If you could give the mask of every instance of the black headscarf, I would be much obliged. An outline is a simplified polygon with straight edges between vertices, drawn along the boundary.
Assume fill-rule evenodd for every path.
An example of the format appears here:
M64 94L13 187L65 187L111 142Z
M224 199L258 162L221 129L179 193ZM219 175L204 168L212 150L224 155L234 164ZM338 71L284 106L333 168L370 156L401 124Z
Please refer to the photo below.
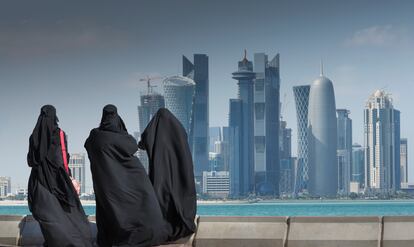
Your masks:
M116 106L109 104L103 108L103 112L99 129L109 131L121 133L127 133L127 130L123 121L118 115Z
M99 128L92 129L85 145L90 162L96 201L96 215L98 232L97 239L99 246L136 246L134 247L157 245L167 240L168 235L167 226L164 220L153 188L144 168L135 154L138 149L136 140L128 134L122 119L117 113L116 107L112 105L106 105L103 110L102 120Z
M152 183L164 216L164 217L173 229L168 239L173 241L186 236L195 232L196 227L194 221L196 213L196 194L192 158L188 142L187 135L185 130L179 121L171 112L161 107L150 122L141 136L141 140L138 147L146 150L149 158L149 176Z
M57 197L59 201L71 206L75 206L76 193L73 188L70 178L64 168L62 158L62 153L60 147L58 120L55 107L51 105L46 105L41 108L40 115L29 141L29 151L27 157L28 165L34 169L34 173L35 179L39 181L44 187ZM31 199L29 194L29 207L31 203ZM30 183L28 187L32 186Z

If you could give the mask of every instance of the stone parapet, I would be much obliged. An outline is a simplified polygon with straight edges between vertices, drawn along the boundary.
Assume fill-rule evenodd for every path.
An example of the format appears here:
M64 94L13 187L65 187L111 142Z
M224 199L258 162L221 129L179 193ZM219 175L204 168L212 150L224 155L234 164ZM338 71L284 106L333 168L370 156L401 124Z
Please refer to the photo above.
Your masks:
M162 246L188 247L195 246L208 247L212 246L239 247L271 247L349 247L414 247L414 216L356 217L207 217L203 216L196 219L197 225L197 232L191 236L173 243L169 243ZM31 216L0 215L0 246L42 246L43 240L39 225ZM94 216L89 216L90 224L94 237L97 231Z

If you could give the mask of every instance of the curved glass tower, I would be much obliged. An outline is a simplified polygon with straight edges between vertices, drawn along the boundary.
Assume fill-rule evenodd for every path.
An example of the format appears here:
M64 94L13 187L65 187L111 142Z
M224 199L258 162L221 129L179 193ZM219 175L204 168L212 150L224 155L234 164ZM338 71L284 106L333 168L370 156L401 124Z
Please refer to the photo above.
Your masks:
M181 123L188 134L190 133L191 119L192 110L193 102L195 87L195 82L191 79L187 77L179 76L171 76L166 78L163 82L165 103L165 107L171 111L174 115Z
M318 196L324 196L329 197L336 196L338 184L337 153L337 128L336 109L333 83L321 73L321 76L316 79L311 85L309 96L308 129L309 144L309 175L308 190L311 195Z
M298 169L295 180L295 193L302 191L307 188L308 174L309 167L308 166L309 161L308 156L308 130L307 132L308 124L308 113L309 99L310 85L303 85L299 86L294 86L293 89L295 101L296 108L297 126L297 137L298 149L297 153L298 163Z

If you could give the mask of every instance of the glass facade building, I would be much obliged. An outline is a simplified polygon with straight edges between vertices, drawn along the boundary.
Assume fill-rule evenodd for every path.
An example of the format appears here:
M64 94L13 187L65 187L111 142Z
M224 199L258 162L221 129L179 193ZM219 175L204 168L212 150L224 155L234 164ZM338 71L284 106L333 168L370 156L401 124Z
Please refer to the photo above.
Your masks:
M191 79L187 77L179 76L171 76L164 79L163 83L165 103L165 107L179 120L188 134L190 133L191 121L193 106L194 95L195 87L195 82Z
M297 156L298 170L296 175L295 184L295 193L297 193L306 189L307 189L307 182L309 178L308 172L309 170L309 158L308 135L308 113L309 99L310 85L302 85L300 86L294 86L293 89L294 96L296 109L297 127Z
M239 158L238 157L239 163L231 164L231 167L235 168L239 166L233 179L238 179L239 189L237 189L239 195L247 195L254 191L254 134L253 130L254 126L254 82L255 74L253 71L253 64L244 57L244 59L238 63L238 71L232 73L234 79L238 81L238 90L239 100L237 101L230 100L231 108L237 106L232 106L232 104L239 104L239 111L235 113L237 115L235 116L230 115L230 128L234 124L238 127L238 135L240 143ZM233 114L232 109L230 109L230 114ZM239 121L237 123L233 123L233 121ZM234 145L233 141L230 145Z
M273 57L271 61L268 60L268 56L264 53L256 53L254 56L254 70L255 75L254 82L254 159L255 181L255 191L259 194L279 196L279 191L280 164L279 149L280 108L280 77L279 54Z
M352 121L349 117L350 112L346 109L337 109L337 148L338 170L338 193L347 195L349 194L351 177L352 151Z
M362 146L358 144L354 144L352 147L352 158L351 181L354 182L358 182L359 186L359 188L361 188L365 187L365 179L364 181L365 173L365 163L364 156L365 150Z
M408 142L406 138L401 138L400 145L400 171L401 183L407 184L408 182Z
M138 107L139 129L139 133L143 133L145 129L149 122L158 110L165 107L165 101L164 96L155 92L145 93L140 96L140 104ZM145 169L148 171L149 162L147 154L145 150L138 149L137 155Z
M208 167L209 163L208 159L209 151L209 87L209 75L208 56L204 54L194 54L194 63L190 62L190 60L183 55L183 76L190 78L195 82L195 89L192 116L192 120L190 129L189 142L192 153L195 171L195 176L197 180L202 180L202 171L208 171Z
M364 124L365 160L366 166L365 179L366 189L384 193L394 192L400 189L401 184L400 171L400 112L394 108L392 98L385 91L377 90L368 99L364 112Z

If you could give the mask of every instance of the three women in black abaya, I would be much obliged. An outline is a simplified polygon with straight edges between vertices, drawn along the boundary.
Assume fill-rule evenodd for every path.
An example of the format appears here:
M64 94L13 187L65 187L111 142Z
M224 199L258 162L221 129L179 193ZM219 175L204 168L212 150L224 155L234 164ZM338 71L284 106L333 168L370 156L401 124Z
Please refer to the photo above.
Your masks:
M147 151L149 158L149 177L136 155L138 148L136 141L127 131L124 123L118 114L115 106L107 105L103 110L102 120L99 127L92 130L85 144L90 159L96 202L96 215L98 232L97 241L99 246L148 246L157 245L167 241L172 241L190 235L195 231L196 197L192 162L185 131L177 119L166 109L159 110L148 125L142 136L139 146Z
M61 141L67 146L66 140L61 140L60 129L58 125L58 119L56 115L56 109L50 105L46 105L41 108L41 112L36 125L30 138L29 151L27 157L28 164L31 168L31 172L28 184L28 200L29 208L32 213L34 218L38 221L45 240L44 246L55 247L87 247L92 246L92 237L89 223L85 214L74 187L70 178L70 170L66 170L64 165ZM67 155L66 159L69 160L69 155Z

